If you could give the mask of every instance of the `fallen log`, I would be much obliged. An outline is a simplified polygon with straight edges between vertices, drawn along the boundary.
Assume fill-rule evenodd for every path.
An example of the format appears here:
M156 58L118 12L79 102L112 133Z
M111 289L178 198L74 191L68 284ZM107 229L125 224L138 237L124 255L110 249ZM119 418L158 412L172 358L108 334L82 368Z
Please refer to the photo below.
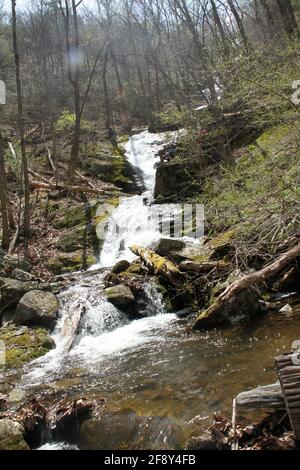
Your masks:
M300 255L300 244L298 244L282 255L272 263L259 271L251 273L240 278L227 287L224 291L213 304L213 305L203 312L200 312L197 316L192 326L192 329L200 329L218 325L227 321L228 315L222 315L222 311L226 309L238 298L238 294L249 291L252 288L263 283L267 280L273 277L285 268Z
M284 399L280 383L279 381L274 384L263 386L258 387L252 390L240 393L236 398L236 402L238 406L245 408L252 409L261 409L265 408L278 409L284 409L286 408Z
M300 255L300 243L282 255L271 264L259 271L246 275L232 284L220 295L219 299L223 301L228 300L246 288L254 285L261 284L270 278L277 274L287 266L295 259Z
M219 270L228 268L231 264L221 261L208 261L202 262L188 261L184 261L182 262L181 262L179 267L181 271L186 272L204 273L202 274L208 273L215 269Z
M181 272L175 264L166 258L162 257L151 250L137 246L132 246L130 249L135 255L140 257L147 267L156 274L160 276L166 280L170 284L175 288L182 287L183 283L186 279L185 275Z

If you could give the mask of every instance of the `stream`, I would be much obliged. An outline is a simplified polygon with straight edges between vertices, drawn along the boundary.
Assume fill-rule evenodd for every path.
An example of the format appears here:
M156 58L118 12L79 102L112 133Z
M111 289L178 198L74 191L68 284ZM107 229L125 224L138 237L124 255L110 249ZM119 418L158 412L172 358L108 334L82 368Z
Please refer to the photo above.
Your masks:
M136 258L128 248L134 243L147 246L162 237L159 231L143 229L149 216L149 204L153 196L158 151L165 142L177 137L173 134L151 134L144 132L130 138L126 146L126 154L130 163L139 169L145 190L143 194L126 198L112 213L98 266L99 274L83 273L79 282L60 294L60 319L53 334L56 344L56 349L23 368L18 386L31 393L45 397L49 396L74 398L85 396L91 399L106 398L107 402L102 417L84 423L82 433L78 444L80 449L107 449L112 450L131 449L183 449L189 437L200 435L211 423L213 413L223 413L230 416L233 397L239 392L276 381L273 369L274 356L290 348L295 336L295 331L300 330L300 309L295 307L292 314L270 314L250 324L233 326L227 329L186 335L185 331L190 318L182 318L174 313L166 313L161 296L150 281L147 290L148 299L146 317L130 322L125 314L104 300L100 295L107 269L119 260L127 259L131 261ZM68 354L64 353L66 323L76 309L84 305L85 311L74 346ZM41 449L59 449L68 448L64 444L47 442Z

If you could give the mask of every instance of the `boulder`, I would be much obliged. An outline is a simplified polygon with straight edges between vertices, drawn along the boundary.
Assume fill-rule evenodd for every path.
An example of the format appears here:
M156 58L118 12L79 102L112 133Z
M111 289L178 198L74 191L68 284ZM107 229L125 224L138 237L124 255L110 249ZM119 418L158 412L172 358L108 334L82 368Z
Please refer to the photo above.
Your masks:
M0 450L14 451L17 450L30 450L29 445L25 442L24 437L25 431L23 426L19 423L12 420L6 419L2 419L4 420L0 420Z
M121 284L119 285L107 288L103 290L103 296L111 303L117 307L121 309L123 309L130 306L135 302L135 298L133 294L129 288L126 286Z
M0 340L5 344L6 354L6 367L10 368L20 366L27 362L29 362L47 353L47 352L55 347L55 343L47 331L43 329L30 329L27 327L17 327L13 325L10 325L0 328Z
M33 277L30 273L17 268L12 271L11 276L13 279L18 280L23 282L27 282L35 280L34 279L34 275Z
M239 320L249 320L263 312L261 303L260 303L258 294L253 289L249 288L250 289L245 289L225 303L219 303L218 300L211 305L208 309L203 312L200 312L196 318L192 326L192 329L196 330L213 328L220 325L228 323L233 323Z
M171 162L159 164L157 169L154 194L155 199L171 200L176 197L177 199L179 194L184 194L185 198L189 196L201 191L202 181L197 166L194 160L188 161L180 161L172 160Z
M175 239L161 238L155 245L153 250L158 254L161 256L168 256L171 252L184 250L183 249L187 246L186 245L183 241Z
M28 285L21 281L13 279L5 278L0 278L0 282L1 304L1 309L3 310L8 308L12 309L16 307L19 301L24 295L28 290Z
M130 268L130 263L126 260L122 260L118 262L114 265L114 266L111 271L111 273L116 274L120 274L126 271Z
M18 304L14 318L14 322L18 325L27 325L40 326L52 330L55 326L57 318L58 308L59 305L55 295L50 292L45 292L37 290L34 290L27 293L23 296Z
M4 262L4 268L7 273L11 273L14 269L21 269L21 270L29 273L32 269L32 265L26 260L17 256L5 256L3 260Z
M90 267L96 263L96 257L91 254L85 254L81 251L69 254L65 253L61 253L51 258L47 262L47 267L50 272L55 275L59 275L64 273L68 273L82 270Z

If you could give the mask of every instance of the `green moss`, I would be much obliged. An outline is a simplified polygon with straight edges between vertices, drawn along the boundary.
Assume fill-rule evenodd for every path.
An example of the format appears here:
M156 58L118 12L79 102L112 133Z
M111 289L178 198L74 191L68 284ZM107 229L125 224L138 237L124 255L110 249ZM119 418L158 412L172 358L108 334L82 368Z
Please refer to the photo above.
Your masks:
M31 361L45 354L55 346L53 341L46 330L38 328L39 329L31 329L24 327L7 326L0 328L0 341L4 342L6 350L6 365L8 368L21 366L23 364Z
M51 258L47 261L46 265L50 272L54 274L54 275L58 275L63 273L67 273L75 271L79 271L88 268L96 263L96 258L94 255L87 253L86 255L81 252L77 252L70 254L60 254L56 256Z
M184 109L181 111L172 104L165 107L165 109L161 112L154 114L149 127L149 132L165 132L169 131L178 130L184 127L185 123L186 114L186 110Z
M75 125L75 121L76 119L75 114L71 113L67 112L69 111L64 110L62 114L57 121L55 125L55 130L58 132L71 131L74 129ZM86 132L91 132L93 129L92 124L86 120L82 119L81 120L81 131Z

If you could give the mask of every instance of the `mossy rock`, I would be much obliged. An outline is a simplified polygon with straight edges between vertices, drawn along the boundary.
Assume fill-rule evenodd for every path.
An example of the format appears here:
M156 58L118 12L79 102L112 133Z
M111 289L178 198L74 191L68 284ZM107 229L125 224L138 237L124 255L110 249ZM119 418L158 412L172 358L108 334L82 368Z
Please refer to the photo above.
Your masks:
M80 252L70 253L72 254L62 253L49 259L46 265L48 269L52 274L56 275L78 271L87 269L93 265L98 261L95 256L91 254L84 255L81 250Z
M29 446L24 439L25 431L24 427L19 423L12 420L6 419L2 419L4 420L0 420L0 451L17 451L30 450Z
M205 243L199 254L193 257L193 261L198 262L207 262L215 260L219 260L223 261L226 256L232 251L233 247L233 241L236 233L232 230L219 235Z
M97 237L95 226L91 224L86 225L81 225L76 227L72 229L67 233L61 237L57 243L57 248L66 253L71 253L82 249L85 247L92 247L98 250L99 245L99 241Z
M154 114L151 120L150 124L148 128L149 132L154 133L166 132L171 131L175 131L180 129L184 127L185 123L185 115L186 115L185 111L179 111L174 105L169 105L161 112Z
M4 342L6 351L6 367L10 368L14 367L18 367L39 357L47 353L47 352L55 347L55 343L47 331L40 328L34 329L30 329L27 327L18 327L10 325L0 328L0 341Z
M67 208L63 206L57 211L55 215L55 219L53 223L54 228L60 229L61 228L73 228L79 225L83 225L88 223L92 221L95 216L97 208L98 202L96 201L92 201L85 204L78 204L71 207Z

